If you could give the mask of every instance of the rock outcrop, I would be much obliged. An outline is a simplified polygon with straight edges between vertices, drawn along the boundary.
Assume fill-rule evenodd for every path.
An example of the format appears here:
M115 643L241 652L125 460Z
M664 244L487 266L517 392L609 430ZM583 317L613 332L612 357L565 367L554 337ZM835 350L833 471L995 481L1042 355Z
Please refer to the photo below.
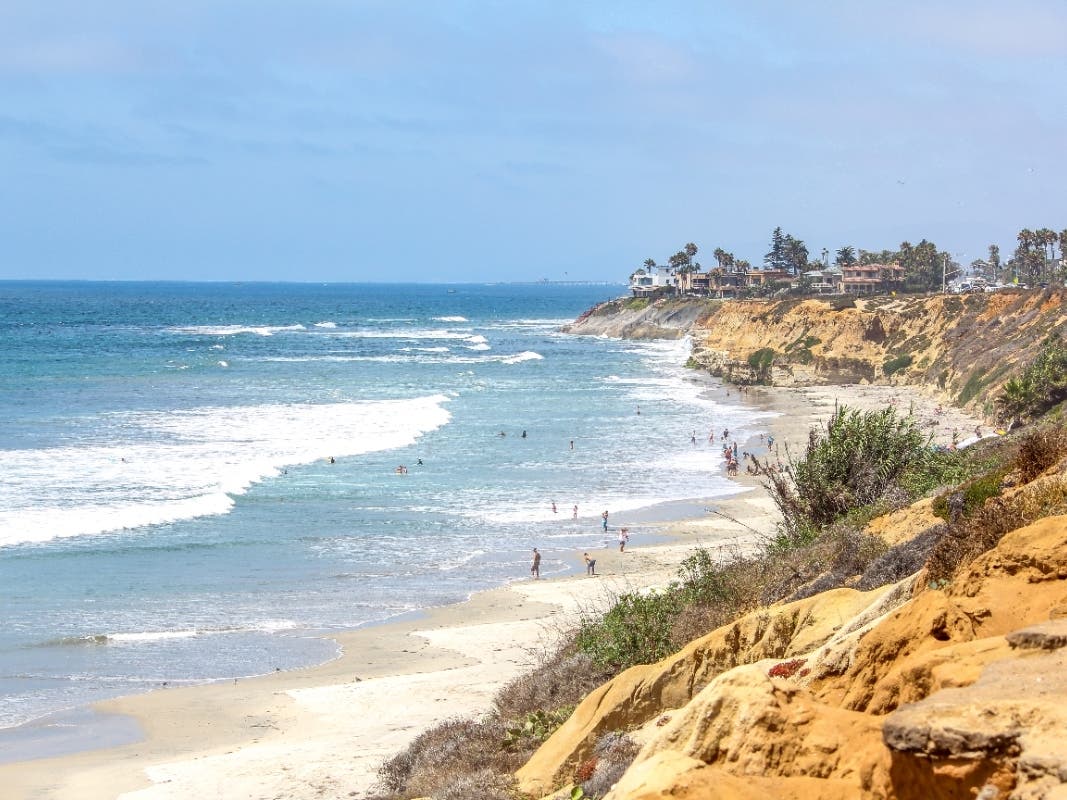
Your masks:
M590 695L518 773L521 789L535 797L569 782L577 765L589 757L598 735L623 729L643 744L638 756L608 796L609 800L700 797L941 798L1038 798L1067 796L1067 515L1047 518L1003 536L997 547L979 557L941 589L929 588L920 577L867 594L845 589L753 613L690 644L685 650L655 665L632 668Z

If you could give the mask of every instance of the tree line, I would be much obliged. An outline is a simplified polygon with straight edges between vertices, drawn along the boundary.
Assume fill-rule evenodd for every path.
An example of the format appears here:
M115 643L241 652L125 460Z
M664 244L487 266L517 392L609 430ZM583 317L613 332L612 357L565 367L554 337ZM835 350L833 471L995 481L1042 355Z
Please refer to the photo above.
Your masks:
M969 267L973 275L1005 284L1026 283L1032 285L1067 282L1067 227L1058 233L1049 228L1022 229L1017 236L1017 247L1008 261L1002 261L999 245L988 245L988 258L971 260ZM940 290L945 280L963 274L962 266L946 251L924 238L917 245L905 240L897 249L867 250L846 244L834 252L834 265L841 269L857 265L896 264L904 268L904 290L918 292ZM779 226L771 233L770 248L763 258L763 268L796 277L807 271L830 266L830 251L823 247L820 258L813 260L804 241L786 232ZM678 272L700 272L704 267L695 259L700 250L697 244L689 242L668 258L666 265ZM752 269L751 263L718 246L711 254L717 265L709 271L713 273L747 272ZM651 271L658 266L654 258L644 260L643 271Z

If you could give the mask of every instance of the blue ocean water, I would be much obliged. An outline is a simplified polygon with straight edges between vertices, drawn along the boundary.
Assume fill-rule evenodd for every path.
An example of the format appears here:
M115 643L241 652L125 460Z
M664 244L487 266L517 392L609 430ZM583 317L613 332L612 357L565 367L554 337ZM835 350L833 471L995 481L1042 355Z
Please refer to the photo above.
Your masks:
M684 367L686 342L640 343L564 335L557 330L595 302L622 293L621 286L521 285L360 285L0 282L0 659L0 727L10 727L60 709L157 686L244 676L325 661L336 648L323 634L462 599L474 591L528 576L530 547L544 552L543 574L572 571L581 551L610 544L599 523L606 508L613 527L660 501L721 497L734 491L707 431L729 427L741 436L755 424L752 410L718 403Z

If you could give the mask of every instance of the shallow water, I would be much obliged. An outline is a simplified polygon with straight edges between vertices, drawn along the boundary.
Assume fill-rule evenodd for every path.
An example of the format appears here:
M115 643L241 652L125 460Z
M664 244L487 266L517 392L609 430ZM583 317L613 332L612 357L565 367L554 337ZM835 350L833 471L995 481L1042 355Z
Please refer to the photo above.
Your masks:
M0 283L0 439L5 471L0 508L0 728L98 699L170 684L230 678L325 661L335 645L318 635L465 598L470 592L527 576L531 546L544 552L543 575L569 572L579 552L612 544L615 531L603 532L599 515L607 508L611 526L645 521L644 509L657 503L720 497L736 490L721 474L721 446L707 435L728 426L742 442L760 415L710 398L706 384L685 371L686 342L640 343L563 335L557 327L622 287L537 285L458 286Z

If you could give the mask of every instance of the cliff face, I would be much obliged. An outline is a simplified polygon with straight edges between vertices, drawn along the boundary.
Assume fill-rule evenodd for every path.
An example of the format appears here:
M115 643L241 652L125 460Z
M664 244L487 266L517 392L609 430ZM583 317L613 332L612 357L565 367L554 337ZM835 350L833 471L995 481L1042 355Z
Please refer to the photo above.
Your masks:
M1061 289L1041 292L1004 292L992 294L942 295L925 298L838 298L767 301L659 301L645 307L630 300L601 305L566 329L574 333L593 333L622 336L692 335L694 360L717 376L743 383L757 382L788 386L834 383L902 383L919 385L950 402L989 415L993 410L989 399L1021 364L1031 361L1048 334L1067 330L1067 296Z
M652 800L656 798L868 798L872 799L979 798L1067 798L1067 517L1059 515L1013 531L941 589L928 588L921 576L867 594L844 588L755 613L712 633L658 664L632 668L591 694L518 773L521 790L535 797L570 780L580 764L591 757L593 741L608 731L627 730L643 747L605 800ZM1045 482L1067 492L1067 472L1063 464Z

